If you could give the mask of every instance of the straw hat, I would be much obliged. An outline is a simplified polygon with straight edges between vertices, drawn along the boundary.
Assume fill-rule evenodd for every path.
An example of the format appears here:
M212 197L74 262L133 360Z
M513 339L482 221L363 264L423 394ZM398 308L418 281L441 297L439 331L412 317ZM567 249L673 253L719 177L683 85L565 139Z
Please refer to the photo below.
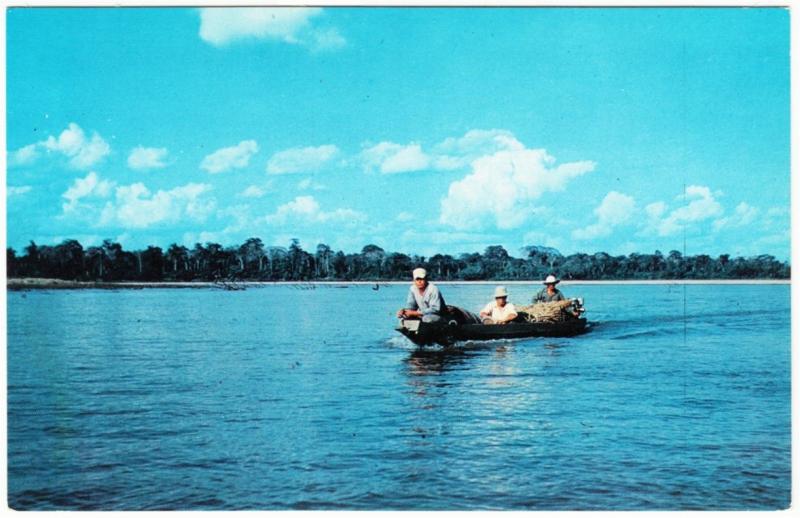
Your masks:
M548 275L544 281L543 284L547 285L548 284L556 284L560 282L559 278L558 280L554 275Z
M494 294L494 298L507 297L508 297L507 289L503 286L499 286L495 288Z

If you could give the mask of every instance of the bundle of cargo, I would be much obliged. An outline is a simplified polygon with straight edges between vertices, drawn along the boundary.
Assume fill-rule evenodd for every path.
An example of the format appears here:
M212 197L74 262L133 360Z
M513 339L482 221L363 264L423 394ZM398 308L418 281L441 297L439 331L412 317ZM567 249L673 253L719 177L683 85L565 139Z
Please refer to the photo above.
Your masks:
M549 302L542 302L524 306L517 306L518 320L525 322L560 322L576 315L583 311L581 299L566 299L568 300Z

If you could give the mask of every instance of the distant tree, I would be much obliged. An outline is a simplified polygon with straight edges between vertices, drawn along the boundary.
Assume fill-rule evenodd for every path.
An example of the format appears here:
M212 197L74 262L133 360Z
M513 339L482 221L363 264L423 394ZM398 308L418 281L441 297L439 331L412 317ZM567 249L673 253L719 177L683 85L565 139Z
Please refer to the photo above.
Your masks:
M146 281L159 281L163 280L165 263L163 253L161 247L148 246L146 250L139 252L140 278Z
M19 269L18 260L16 253L14 249L8 246L7 251L7 270L6 274L8 278L18 277L19 273Z
M328 245L320 243L317 246L315 257L316 272L315 273L316 277L321 278L329 278L331 275L331 264L334 254L332 250Z
M360 262L364 268L364 272L359 272L361 277L376 279L382 278L382 267L386 257L385 251L380 247L373 244L368 245L364 246L361 252L362 258Z
M164 259L168 265L169 271L173 278L188 278L188 274L190 270L189 261L189 250L184 246L173 243L169 247L165 256Z
M55 256L58 262L58 266L56 272L58 278L77 280L83 277L85 269L84 266L84 251L82 245L77 241L73 239L66 239L54 249Z
M239 248L238 258L240 262L240 267L242 271L252 275L260 276L265 268L265 252L263 243L260 238L249 238Z
M269 279L274 280L284 280L288 279L289 265L287 248L275 246L267 247L266 254L268 259L269 269Z
M386 263L390 278L395 279L406 280L410 278L414 266L412 260L408 255L401 253L391 253L387 255Z
M456 258L446 254L435 254L429 258L387 251L374 244L367 245L358 253L335 252L327 245L319 243L314 254L304 251L298 239L293 239L288 248L277 246L265 247L260 238L252 237L240 245L223 247L220 243L197 244L191 250L173 243L165 253L158 247L150 245L144 250L128 251L109 238L100 245L84 249L77 240L68 239L55 246L37 245L32 241L24 250L26 255L18 256L12 248L7 248L7 275L114 281L125 280L157 281L165 278L181 280L231 278L305 281L320 279L354 280L407 279L414 267L425 267L435 279L492 280L520 279L538 281L552 272L566 279L632 279L791 278L791 265L767 254L744 258L723 254L715 259L705 254L685 257L674 249L665 257L657 249L654 254L632 253L615 257L601 251L594 254L577 253L564 257L557 250L532 246L524 248L525 258L512 257L501 245L488 246L483 253L465 253Z

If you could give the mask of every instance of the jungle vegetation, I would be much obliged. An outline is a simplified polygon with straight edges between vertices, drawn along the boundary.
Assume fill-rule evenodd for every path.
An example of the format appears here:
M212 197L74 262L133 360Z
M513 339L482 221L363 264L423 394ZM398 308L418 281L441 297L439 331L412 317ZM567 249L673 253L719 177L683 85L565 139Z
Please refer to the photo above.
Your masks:
M260 238L252 237L239 246L224 247L216 243L196 244L191 248L173 243L165 250L154 245L142 250L127 250L112 240L106 240L99 246L84 247L76 240L68 239L55 246L29 244L20 256L12 247L7 249L7 277L36 277L83 281L209 281L217 280L296 281L408 280L412 268L425 267L433 280L540 280L551 272L567 280L706 279L790 279L790 265L770 255L731 258L727 253L717 257L701 254L687 257L675 249L664 254L660 251L613 256L604 252L563 255L556 249L539 246L528 246L520 250L521 257L512 257L501 245L489 246L483 251L457 255L437 254L427 257L387 251L373 244L365 245L359 253L347 253L321 243L307 252L295 238L287 247L265 245Z

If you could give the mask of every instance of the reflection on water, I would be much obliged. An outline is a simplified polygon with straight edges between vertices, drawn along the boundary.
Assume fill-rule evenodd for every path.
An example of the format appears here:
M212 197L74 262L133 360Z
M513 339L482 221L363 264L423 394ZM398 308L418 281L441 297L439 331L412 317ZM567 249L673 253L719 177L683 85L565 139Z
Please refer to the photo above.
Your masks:
M465 349L454 347L439 349L417 349L412 352L405 361L408 369L408 373L413 376L427 376L440 374L459 365L463 365L471 355Z
M418 349L393 329L396 309L408 286L353 286L343 289L296 289L274 286L243 291L163 290L8 293L7 369L8 502L15 509L365 509L376 510L499 509L777 509L790 503L791 446L789 286L691 286L676 291L667 286L586 286L572 289L587 299L590 321L606 323L579 337L460 343L451 348ZM485 301L485 286L447 285L447 300L478 309ZM364 307L359 325L344 326L341 319L325 317L331 308Z

